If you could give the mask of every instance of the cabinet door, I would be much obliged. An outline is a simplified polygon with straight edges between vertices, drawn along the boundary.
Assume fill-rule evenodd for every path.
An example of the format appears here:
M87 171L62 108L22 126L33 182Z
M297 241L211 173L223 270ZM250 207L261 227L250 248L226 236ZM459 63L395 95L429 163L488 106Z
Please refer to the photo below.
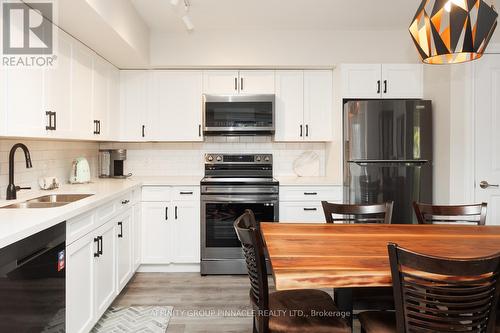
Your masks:
M93 126L92 111L92 103L93 63L93 53L83 45L76 41L73 45L72 81L72 109L73 131L73 136L77 138L88 139L92 139Z
M276 92L275 115L276 129L274 141L299 141L303 140L304 130L304 71L300 70L287 71L280 70L276 72Z
M174 218L173 210L169 202L143 202L142 205L143 218L142 229L142 263L149 264L167 264L171 262L171 251L172 245L171 222Z
M96 55L94 56L93 71L93 94L92 123L91 121L92 131L90 134L99 139L106 139L108 135L107 128L109 125L108 115L109 113L108 109L109 103L108 99L109 93L109 83L110 73L108 63L103 59ZM101 122L95 125L95 121Z
M66 331L69 333L80 333L89 332L94 323L94 291L95 287L94 282L94 270L96 258L93 257L97 250L93 234L88 234L66 247Z
M275 94L275 71L271 70L247 70L245 71L239 71L239 92L242 94Z
M141 263L142 237L141 235L142 231L142 205L143 204L139 203L133 206L133 220L132 235L133 241L133 271L137 270Z
M6 73L2 66L0 66L0 136L1 136L5 135L6 125L6 93L5 88L6 90L7 82Z
M150 71L133 71L120 71L121 81L120 89L121 93L120 114L120 135L122 140L131 141L143 141L149 134L149 128L145 128L146 124L148 108L148 92L150 85Z
M95 317L98 318L104 313L107 308L112 302L117 293L116 282L116 226L114 221L109 221L94 232L95 236L102 237L101 243L100 254L96 261L95 268Z
M43 109L43 88L44 70L33 68L24 69L25 68L9 68L5 70L6 81L5 93L6 135L10 136L31 137L41 137L46 135L46 125L48 125L48 120Z
M229 94L229 95L238 93L239 82L239 75L238 71L226 70L211 70L203 72L203 93L208 94Z
M176 263L200 263L200 208L199 201L179 201L173 203L173 210L172 247L172 261Z
M332 141L332 135L333 89L333 75L332 71L326 70L306 70L304 73L304 139L310 141Z
M326 223L325 217L323 211L320 201L314 202L280 202L280 222L287 223Z
M118 294L123 289L133 274L133 270L132 266L133 262L133 240L132 217L132 209L129 209L128 211L116 219L116 229L117 251L117 280Z
M120 135L120 72L117 68L110 64L108 64L109 68L108 93L109 91L108 102L108 118L107 125L105 126L108 132L108 139L113 140L118 140Z
M399 98L423 98L423 66L418 64L384 64L382 67L382 98L394 99Z
M71 82L72 50L72 45L73 41L70 36L59 30L58 45L58 52L55 67L46 69L44 80L44 106L43 111L50 111L56 113L56 131L49 131L50 137L65 138L72 138L72 127L71 96L72 95Z
M154 71L152 75L152 91L150 112L148 117L149 123L149 131L148 138L155 141L202 141L202 133L201 129L202 117L202 71Z
M382 89L381 74L381 64L344 64L342 67L342 98L380 98Z

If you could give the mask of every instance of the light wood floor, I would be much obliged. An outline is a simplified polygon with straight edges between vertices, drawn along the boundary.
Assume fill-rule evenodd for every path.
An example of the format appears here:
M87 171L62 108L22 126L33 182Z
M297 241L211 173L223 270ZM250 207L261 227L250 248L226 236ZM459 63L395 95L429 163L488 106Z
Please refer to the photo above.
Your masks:
M252 318L245 316L246 311L250 312L251 308L249 301L249 281L247 276L207 276L203 277L198 273L137 273L114 302L113 306L154 305L174 306L174 314L168 326L167 333L247 333L252 332ZM273 290L272 279L269 279L271 292ZM242 316L235 312L241 309ZM355 332L360 330L355 324Z

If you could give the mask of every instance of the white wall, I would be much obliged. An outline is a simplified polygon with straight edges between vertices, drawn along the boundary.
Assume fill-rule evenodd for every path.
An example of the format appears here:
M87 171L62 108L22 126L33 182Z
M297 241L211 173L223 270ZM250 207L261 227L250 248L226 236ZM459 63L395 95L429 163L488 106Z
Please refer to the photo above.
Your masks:
M263 31L245 30L221 31L214 30L189 33L166 33L151 31L151 67L241 67L247 66L260 67L288 67L333 66L345 62L351 63L356 62L373 63L406 62L415 63L420 61L407 30L395 31L353 31L307 30L294 31L288 30Z
M70 173L73 160L78 157L84 157L88 159L91 168L92 176L96 177L97 164L98 143L90 142L77 142L30 140L0 139L0 199L5 199L6 192L6 188L8 184L8 165L9 153L12 146L18 142L22 142L29 148L32 161L32 168L27 169L25 164L24 153L20 149L16 152L15 159L15 185L20 186L30 186L34 189L38 189L38 179L41 177L52 176L56 176L61 183L68 183Z

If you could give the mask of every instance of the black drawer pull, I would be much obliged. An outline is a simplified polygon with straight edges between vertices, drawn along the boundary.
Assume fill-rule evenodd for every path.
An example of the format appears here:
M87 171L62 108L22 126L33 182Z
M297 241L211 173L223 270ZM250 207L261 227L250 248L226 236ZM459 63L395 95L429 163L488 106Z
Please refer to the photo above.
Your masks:
M95 238L94 239L94 243L97 243L97 248L95 254L94 252L94 257L99 257L99 238L97 237Z
M165 210L165 220L168 220L168 207L166 207Z
M123 200L121 203L124 205L129 203L131 201L129 200Z
M193 195L193 194L192 190L191 192L180 192L180 195Z
M98 251L99 255L103 255L103 237L101 236L96 237L98 238ZM100 250L99 247L99 243L100 245Z
M304 192L304 195L318 195L318 193L316 192Z
M118 238L123 238L123 222L118 222L118 226L120 227L120 233L118 234Z
M178 208L179 207L175 206L175 218L177 221L178 217Z
M303 208L304 211L317 211L317 208Z

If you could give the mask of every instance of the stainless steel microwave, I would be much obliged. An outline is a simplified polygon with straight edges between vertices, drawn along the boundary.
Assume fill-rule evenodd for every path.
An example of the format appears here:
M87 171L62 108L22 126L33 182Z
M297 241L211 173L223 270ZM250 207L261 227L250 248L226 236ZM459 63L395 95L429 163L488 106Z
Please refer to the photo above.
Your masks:
M204 135L273 135L275 130L275 95L204 95L203 99Z

